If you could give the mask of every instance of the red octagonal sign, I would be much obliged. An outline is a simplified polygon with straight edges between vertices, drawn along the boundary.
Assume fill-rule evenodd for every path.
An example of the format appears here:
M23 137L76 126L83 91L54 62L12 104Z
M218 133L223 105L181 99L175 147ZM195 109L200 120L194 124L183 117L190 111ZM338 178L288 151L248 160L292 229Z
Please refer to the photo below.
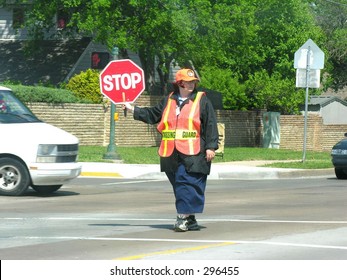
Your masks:
M99 78L100 80L100 91L114 103L119 104L126 102L134 102L145 89L144 73L142 69L136 64L132 61L128 59L122 60L115 60L108 63L108 64L100 74Z

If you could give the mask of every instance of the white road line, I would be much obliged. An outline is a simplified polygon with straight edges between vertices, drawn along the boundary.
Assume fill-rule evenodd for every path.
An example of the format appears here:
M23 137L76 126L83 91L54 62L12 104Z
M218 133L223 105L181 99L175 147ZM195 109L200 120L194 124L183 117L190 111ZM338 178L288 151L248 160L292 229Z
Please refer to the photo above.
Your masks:
M115 185L133 184L143 183L154 182L162 181L166 181L168 180L160 179L152 179L150 180L144 180L128 181L117 182L107 183L101 184L102 186Z
M313 248L326 249L343 250L347 250L347 246L334 246L330 245L310 244L297 243L279 242L256 241L234 240L207 240L185 239L175 239L139 238L123 238L101 237L92 237L60 236L56 237L34 236L30 236L28 237L12 237L9 239L24 239L57 240L80 240L103 241L126 241L149 242L154 242L189 243L230 243L230 245L243 244L269 245L275 246L298 247Z
M83 221L88 220L93 221L97 220L98 221L172 221L175 219L163 218L114 218L92 217L0 217L0 220L71 220L76 221L80 220ZM253 223L289 223L310 224L347 224L347 221L321 221L299 220L276 220L246 219L210 219L199 219L200 222L230 222Z

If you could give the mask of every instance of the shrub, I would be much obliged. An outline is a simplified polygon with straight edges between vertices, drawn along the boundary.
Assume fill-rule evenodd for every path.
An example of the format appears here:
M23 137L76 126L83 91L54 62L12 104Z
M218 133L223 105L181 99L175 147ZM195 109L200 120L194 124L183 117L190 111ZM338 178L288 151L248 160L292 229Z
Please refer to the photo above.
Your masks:
M275 111L284 114L295 114L299 113L299 108L302 103L303 105L305 101L304 99L305 95L302 89L296 89L293 79L283 77L281 73L275 72L270 76L266 70L262 70L249 77L245 84L246 86L246 92L251 104L251 108L266 109L269 111Z
M65 89L61 89L51 88L40 86L25 86L16 84L16 85L12 84L9 82L4 82L4 86L11 89L14 93L21 101L25 103L36 102L59 103L91 103L85 100L77 98L71 91Z
M223 69L215 67L204 67L201 71L202 80L200 85L205 88L215 90L222 93L223 97L223 105L224 109L239 110L246 110L249 103L247 97L245 93L245 86L239 83L238 78L234 76L232 72L228 69Z
M87 69L86 71L76 75L72 77L69 81L66 86L67 89L73 92L76 97L80 99L85 99L90 101L94 103L103 103L103 96L100 91L99 82L99 71L91 69Z

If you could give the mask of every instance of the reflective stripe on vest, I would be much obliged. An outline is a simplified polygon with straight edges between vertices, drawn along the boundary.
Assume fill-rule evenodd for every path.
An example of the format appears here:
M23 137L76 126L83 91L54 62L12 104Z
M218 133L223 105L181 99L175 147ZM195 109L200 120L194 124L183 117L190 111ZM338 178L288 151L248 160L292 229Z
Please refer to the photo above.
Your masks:
M166 106L163 113L163 117L157 128L162 135L162 140L158 152L161 157L166 157L170 156L175 148L182 153L188 155L194 155L200 153L200 104L201 96L205 93L201 92L198 92L194 101L190 100L187 104L184 105L179 115L177 117L177 103L175 99L171 99L172 93L170 95Z
M176 102L172 99L171 98L172 92L168 98L168 102L166 107L164 110L162 121L159 123L157 129L162 133L163 131L165 136L164 140L162 137L162 139L159 150L159 155L163 157L166 157L172 154L174 147L174 142L175 137L166 137L170 134L174 133L176 131L172 130L169 130L168 118L169 118L170 109L173 105L175 109L176 107ZM159 125L164 126L164 129L160 130L159 129Z

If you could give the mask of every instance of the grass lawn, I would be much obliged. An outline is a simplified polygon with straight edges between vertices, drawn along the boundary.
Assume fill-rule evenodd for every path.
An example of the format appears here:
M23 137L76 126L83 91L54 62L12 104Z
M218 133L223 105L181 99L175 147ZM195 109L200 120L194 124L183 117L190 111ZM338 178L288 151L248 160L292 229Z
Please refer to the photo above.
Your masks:
M316 152L306 151L306 159L304 163L302 162L303 152L301 151L284 150L280 149L254 148L241 147L239 148L230 148L226 147L223 158L218 155L213 162L249 161L250 160L287 160L291 162L281 162L265 165L270 167L291 168L317 169L326 168L333 168L331 161L331 157L329 152ZM123 161L124 163L133 164L159 164L159 157L157 152L158 148L156 147L116 147L116 152ZM109 161L102 158L107 151L107 147L97 146L80 146L79 157L79 161L84 162L106 162Z

